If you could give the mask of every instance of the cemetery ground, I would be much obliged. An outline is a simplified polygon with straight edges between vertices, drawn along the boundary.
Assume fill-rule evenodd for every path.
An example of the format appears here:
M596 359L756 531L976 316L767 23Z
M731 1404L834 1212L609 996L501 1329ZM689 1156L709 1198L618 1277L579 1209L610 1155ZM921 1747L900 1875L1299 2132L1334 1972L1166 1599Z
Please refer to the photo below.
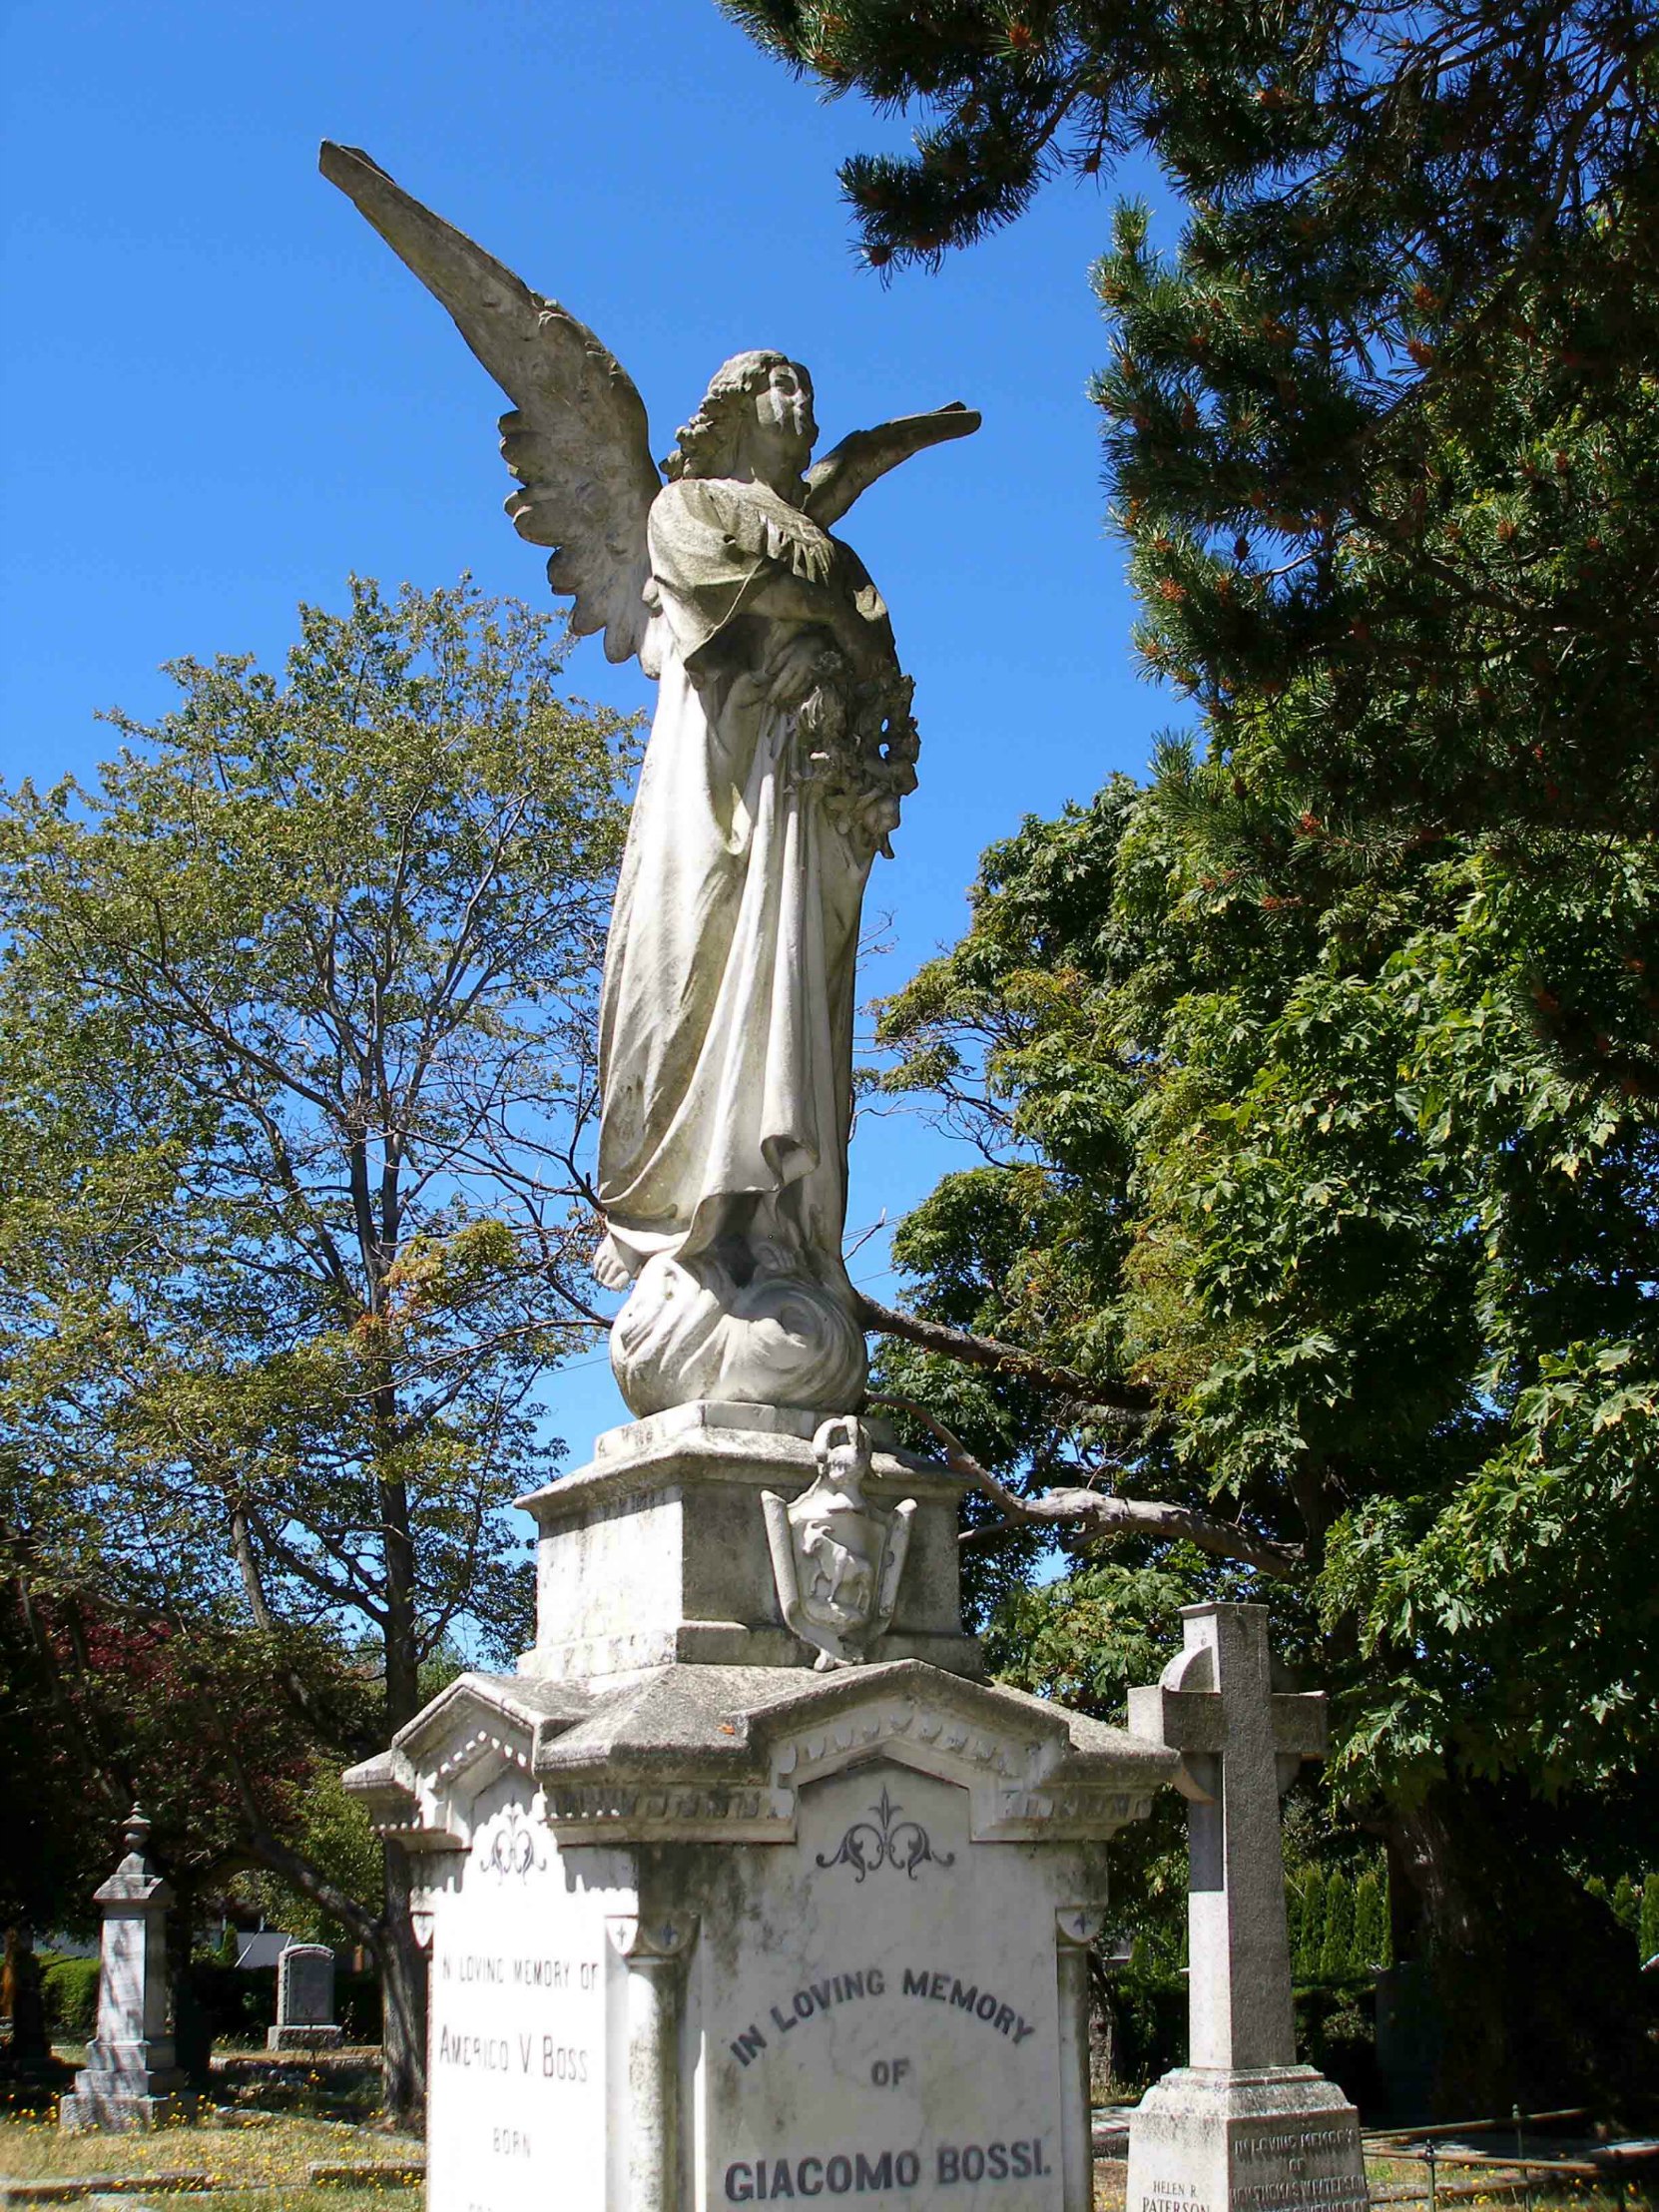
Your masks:
M62 2134L53 2111L0 2113L0 2207L69 2203L132 2212L159 2200L209 2204L215 2212L411 2212L417 2201L424 2148L419 2139L337 2116L349 2101L366 2114L374 2101L362 2084L373 2077L377 2053L364 2045L304 2063L271 2063L255 2052L223 2052L215 2060L216 2111L199 2122L132 2134ZM1529 2193L1524 2175L1508 2166L1462 2167L1449 2143L1436 2173L1437 2201L1448 2206L1524 2205L1531 2212L1659 2212L1651 2183L1579 2180L1566 2187L1534 2172ZM1367 2143L1367 2177L1374 2206L1411 2208L1429 2202L1422 2162L1399 2154L1409 2138L1374 2139ZM1094 2212L1125 2212L1126 2160L1103 2155L1095 2165ZM59 2057L79 2055L63 2045Z
M195 2122L135 2133L62 2132L54 2108L0 2113L0 2206L118 2199L132 2208L165 2195L170 2202L209 2201L220 2212L378 2212L414 2204L423 2172L425 2147L418 2138L389 2132L372 2120L379 2103L378 2050L363 2046L304 2059L267 2060L261 2052L216 2053L211 2109ZM82 2054L74 2046L59 2045L58 2058L73 2061Z

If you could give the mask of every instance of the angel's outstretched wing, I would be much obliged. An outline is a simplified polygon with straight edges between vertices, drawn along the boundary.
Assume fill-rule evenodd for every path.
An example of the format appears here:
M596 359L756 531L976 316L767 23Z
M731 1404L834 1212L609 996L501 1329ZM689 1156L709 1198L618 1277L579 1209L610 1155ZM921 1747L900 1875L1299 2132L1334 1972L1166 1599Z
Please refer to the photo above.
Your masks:
M807 471L806 512L822 526L828 527L845 513L864 490L891 468L932 444L976 432L983 418L958 401L934 411L895 419L874 428L852 432Z
M320 172L343 192L450 313L467 344L516 405L500 421L503 457L522 487L506 503L520 536L554 549L547 571L554 590L575 597L570 627L580 636L603 629L607 658L618 663L642 651L649 618L642 594L650 574L645 521L662 481L652 457L645 407L632 380L596 335L556 302L540 297L502 265L407 194L362 152L323 142L319 158Z

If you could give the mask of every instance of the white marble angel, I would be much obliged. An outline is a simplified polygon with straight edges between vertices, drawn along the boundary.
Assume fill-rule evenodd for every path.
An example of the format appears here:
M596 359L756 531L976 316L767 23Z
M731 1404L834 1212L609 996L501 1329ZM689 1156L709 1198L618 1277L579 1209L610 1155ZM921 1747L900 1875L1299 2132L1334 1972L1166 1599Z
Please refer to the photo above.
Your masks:
M851 1411L863 1395L866 1351L843 1258L854 972L863 884L915 781L916 736L885 606L860 563L829 528L879 475L928 445L975 430L980 417L958 404L851 434L815 465L814 391L807 370L778 351L745 351L723 364L659 473L636 386L593 333L411 198L360 152L324 144L320 166L449 311L470 347L515 404L501 420L503 454L519 486L506 505L521 536L550 547L549 582L572 599L575 633L601 632L611 661L636 656L661 687L617 890L602 985L599 1199L607 1227L594 1266L608 1288L632 1287L612 1331L612 1368L635 1414L699 1398Z

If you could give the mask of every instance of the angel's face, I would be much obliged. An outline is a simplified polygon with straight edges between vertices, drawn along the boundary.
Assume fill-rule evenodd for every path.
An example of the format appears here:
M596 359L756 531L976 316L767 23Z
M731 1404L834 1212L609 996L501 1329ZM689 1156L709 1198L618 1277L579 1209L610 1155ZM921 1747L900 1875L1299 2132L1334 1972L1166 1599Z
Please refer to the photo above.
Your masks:
M780 361L771 368L767 381L755 394L756 423L763 444L777 453L792 475L800 473L808 464L817 435L811 377L801 364Z

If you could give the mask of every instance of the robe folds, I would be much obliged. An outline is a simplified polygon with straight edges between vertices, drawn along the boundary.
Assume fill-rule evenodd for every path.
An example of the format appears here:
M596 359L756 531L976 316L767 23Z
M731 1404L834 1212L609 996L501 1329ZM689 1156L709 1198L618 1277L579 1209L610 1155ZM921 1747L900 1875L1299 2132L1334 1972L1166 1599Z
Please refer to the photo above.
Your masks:
M854 555L764 484L684 477L659 493L648 524L661 686L616 894L602 992L599 1198L608 1224L601 1271L632 1277L658 1253L689 1262L735 1233L777 1265L841 1285L854 971L868 848L829 820L817 797L798 709L773 701L770 672L801 627L752 609L769 575L784 569L830 611L834 599L870 623L872 640L891 654L885 609Z

